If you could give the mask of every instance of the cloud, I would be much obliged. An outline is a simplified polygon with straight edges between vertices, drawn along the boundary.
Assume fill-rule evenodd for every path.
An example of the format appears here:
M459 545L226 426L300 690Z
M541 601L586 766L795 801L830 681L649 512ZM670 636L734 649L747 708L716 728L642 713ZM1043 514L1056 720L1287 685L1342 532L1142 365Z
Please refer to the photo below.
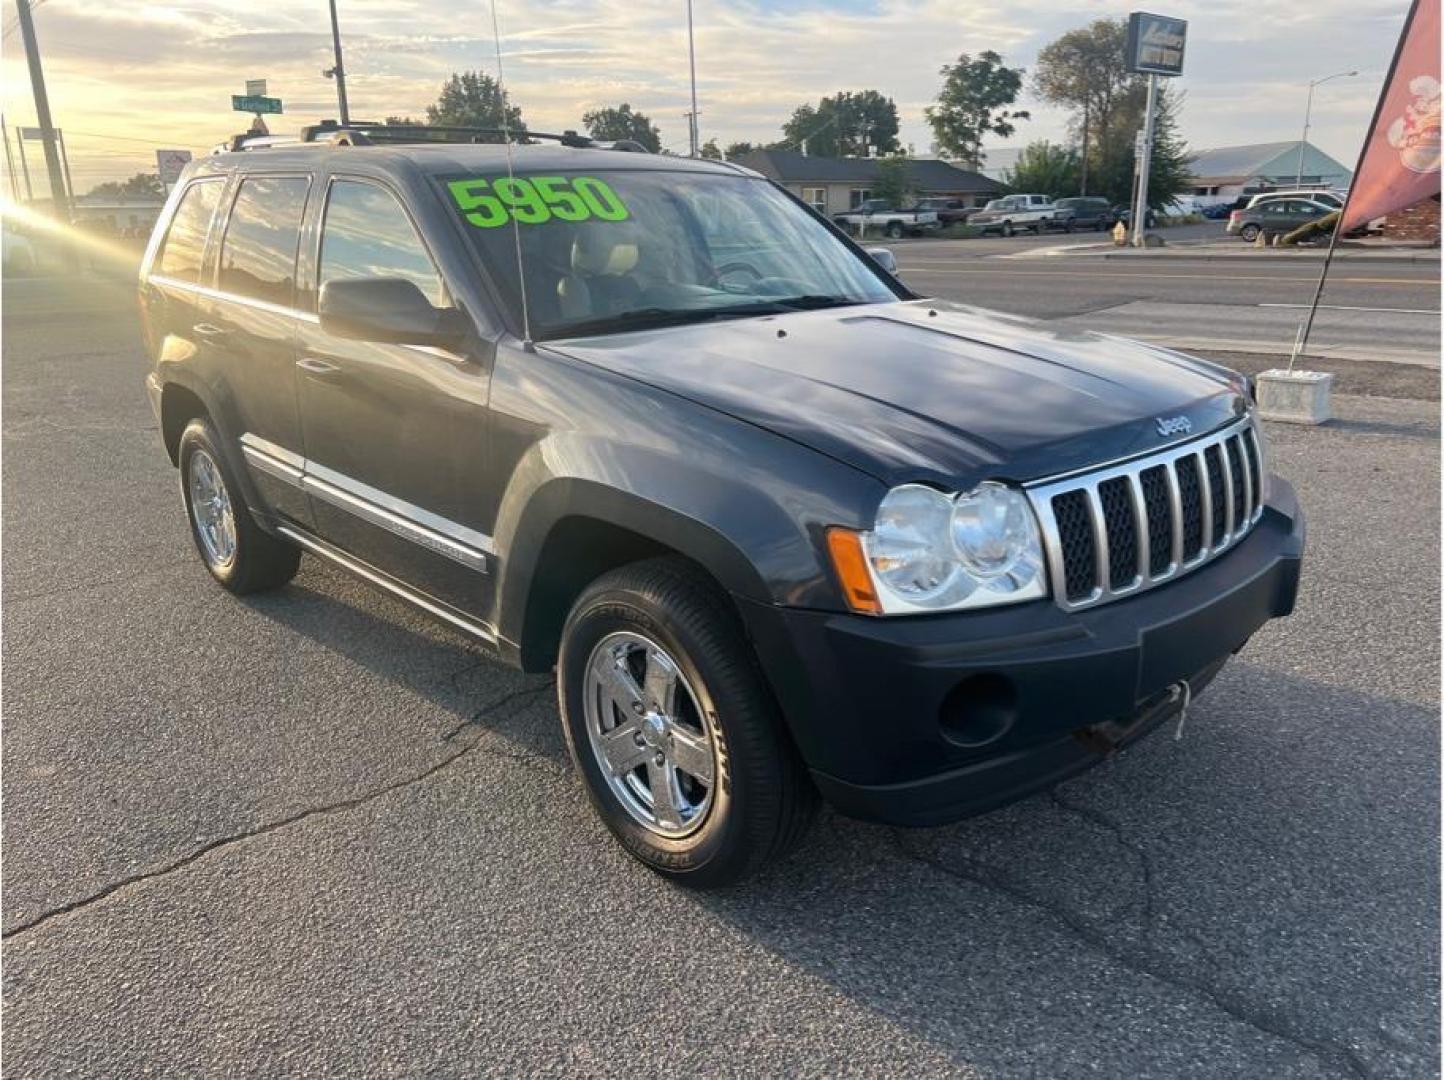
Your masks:
M324 6L312 0L276 0L265 5L199 0L179 5L101 6L90 0L49 0L36 13L54 113L67 130L73 165L89 178L105 167L123 173L145 166L150 152L141 142L125 147L118 135L204 150L248 123L227 106L247 78L265 77L288 111L276 130L334 114L334 88L319 72L333 63ZM775 139L793 106L839 90L877 88L900 104L903 140L925 154L931 138L921 113L940 85L938 69L961 53L995 49L1015 65L1030 66L1039 48L1061 32L1115 10L1096 0L980 0L964 5L954 0L694 0L702 136L722 141ZM1306 5L1259 5L1241 0L1180 0L1167 10L1190 20L1183 133L1193 147L1297 138L1308 80L1336 70L1363 69L1367 76L1321 86L1315 101L1313 139L1347 162L1361 140L1404 13L1396 0L1320 0ZM499 0L506 82L530 124L543 130L577 127L585 110L623 100L654 117L668 146L684 147L689 99L686 24L677 0ZM420 115L452 70L497 71L489 4L448 0L339 0L353 113L359 116ZM8 121L29 123L33 113L24 65L12 36L3 57L4 106ZM1021 127L1015 141L1064 136L1067 117L1035 100L1022 101L1036 119Z

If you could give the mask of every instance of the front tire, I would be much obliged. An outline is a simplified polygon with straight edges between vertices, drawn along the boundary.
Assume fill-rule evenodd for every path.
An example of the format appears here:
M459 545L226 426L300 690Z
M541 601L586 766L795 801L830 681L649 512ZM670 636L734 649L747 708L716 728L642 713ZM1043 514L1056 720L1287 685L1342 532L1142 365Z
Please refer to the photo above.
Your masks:
M263 531L248 512L241 489L224 456L219 452L220 438L208 418L192 419L181 435L178 454L182 495L193 541L206 569L224 588L238 595L277 588L289 582L299 569L300 549Z
M1015 234L1014 225L1009 221L1005 221L1001 228L1001 235L1006 238L1012 238Z
M581 594L564 627L558 665L558 691L565 735L572 760L602 821L630 854L659 874L693 887L714 887L738 881L786 853L802 835L816 810L817 795L783 728L782 719L728 597L710 579L682 559L662 558L633 564L602 576Z
M902 238L904 233L903 226L898 222L893 222L888 224L885 230L885 235L891 239L898 239Z

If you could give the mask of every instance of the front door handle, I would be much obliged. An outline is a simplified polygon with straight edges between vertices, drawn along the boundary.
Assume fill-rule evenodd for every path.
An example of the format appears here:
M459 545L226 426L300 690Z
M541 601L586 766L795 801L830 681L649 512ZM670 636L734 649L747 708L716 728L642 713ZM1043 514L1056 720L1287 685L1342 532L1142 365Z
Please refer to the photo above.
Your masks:
M340 370L338 366L317 357L306 356L296 362L297 367L313 375L324 376L332 374Z
M202 322L204 323L195 324L192 329L194 334L199 337L212 339L219 338L226 336L229 331L216 325Z

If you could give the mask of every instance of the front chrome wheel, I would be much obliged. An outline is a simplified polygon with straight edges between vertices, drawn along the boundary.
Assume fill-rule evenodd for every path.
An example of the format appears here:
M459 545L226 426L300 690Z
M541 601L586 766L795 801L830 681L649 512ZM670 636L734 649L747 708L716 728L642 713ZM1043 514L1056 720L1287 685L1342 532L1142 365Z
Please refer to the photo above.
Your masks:
M671 656L655 642L632 631L617 631L602 638L592 650L584 674L584 709L587 734L598 765L626 812L648 830L671 840L687 836L702 826L712 806L717 772L715 741L691 685Z
M237 533L234 511L218 465L206 450L197 448L190 454L187 480L191 518L207 560L217 568L228 567L235 557L237 546Z

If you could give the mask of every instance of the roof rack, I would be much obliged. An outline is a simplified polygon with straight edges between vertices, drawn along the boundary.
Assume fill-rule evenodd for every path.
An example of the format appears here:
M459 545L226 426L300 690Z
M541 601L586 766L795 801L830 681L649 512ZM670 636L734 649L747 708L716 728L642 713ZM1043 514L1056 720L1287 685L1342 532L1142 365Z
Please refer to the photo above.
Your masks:
M541 140L552 140L569 147L647 153L646 148L632 140L599 141L571 130L558 134L528 130L446 125L393 124L356 121L343 126L330 119L317 124L303 127L298 135L238 134L215 151L249 151L276 147L305 145L335 147L342 146L442 144L496 144L510 140L519 144L529 144Z

